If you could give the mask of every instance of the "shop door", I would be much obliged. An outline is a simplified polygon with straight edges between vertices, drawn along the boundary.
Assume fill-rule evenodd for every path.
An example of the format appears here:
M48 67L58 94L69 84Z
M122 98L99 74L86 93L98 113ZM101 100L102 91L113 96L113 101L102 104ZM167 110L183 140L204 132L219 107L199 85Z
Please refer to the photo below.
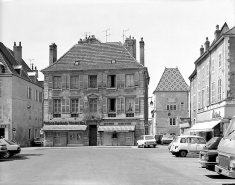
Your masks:
M54 144L54 146L60 146L60 132L56 132L54 136L53 142Z
M0 128L0 139L1 137L5 138L5 128Z
M84 133L80 132L76 131L78 132L69 132L68 137L68 144L83 144L83 134Z
M104 132L103 137L104 140L103 145L108 146L112 145L112 132Z
M132 141L131 143L132 139L131 136L132 136L131 132L127 132L126 134L125 132L125 145L131 145Z
M95 125L90 125L89 130L89 146L96 146L97 144L97 126Z

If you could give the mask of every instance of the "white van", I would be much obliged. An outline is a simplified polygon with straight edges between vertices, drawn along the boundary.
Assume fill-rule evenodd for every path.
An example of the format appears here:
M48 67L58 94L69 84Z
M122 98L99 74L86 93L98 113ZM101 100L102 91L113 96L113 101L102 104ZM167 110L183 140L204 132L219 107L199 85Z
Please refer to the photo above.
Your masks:
M177 157L186 157L188 153L198 153L202 150L206 143L205 139L203 137L192 135L180 135L182 136L177 136L174 140L171 145L170 152Z

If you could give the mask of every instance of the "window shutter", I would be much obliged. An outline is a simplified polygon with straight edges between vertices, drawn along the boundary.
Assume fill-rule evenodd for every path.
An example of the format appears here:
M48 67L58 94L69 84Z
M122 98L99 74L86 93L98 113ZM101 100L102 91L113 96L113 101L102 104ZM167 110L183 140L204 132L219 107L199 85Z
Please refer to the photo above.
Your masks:
M88 87L88 75L84 75L83 78L83 80L84 84L83 82L84 88L85 89L89 88Z
M139 72L137 72L139 71L135 72L134 77L135 82L134 80L135 83L135 86L139 86Z
M81 99L79 99L80 106L78 107L80 108L79 112L82 113L83 113L83 100Z
M103 74L103 87L106 88L107 84L107 74Z
M121 74L117 74L117 88L120 88L121 86Z
M79 86L80 84L80 89L83 89L83 75L79 75L79 79L80 83Z
M66 89L66 75L64 73L62 76L62 89Z
M103 113L107 113L107 98L105 97L103 97Z
M135 113L139 113L140 112L139 107L139 98L137 96L135 99Z
M98 88L101 88L102 86L102 73L99 73L98 76Z
M66 88L69 89L70 89L70 75L68 73L67 78L67 82L66 80L67 84L66 82Z
M110 88L111 86L111 76L109 76L111 75L107 76L107 87Z
M120 114L121 112L121 98L119 96L117 99L116 97L117 105L117 114Z
M51 74L49 74L48 81L48 86L51 90L53 87L53 78Z
M67 98L65 101L66 111L65 109L66 113L70 113L70 99Z
M53 99L49 99L48 102L49 106L48 104L48 113L53 113Z
M63 102L61 102L62 104L61 105L62 109L62 113L65 113L66 111L66 104L65 99L60 100Z
M2 97L2 81L0 81L0 97Z
M84 101L84 111L87 111L88 113L88 107L89 109L88 105L88 101Z
M125 86L125 74L121 74L121 86L119 87L124 88Z
M125 113L125 101L124 97L121 97L121 112L124 113Z

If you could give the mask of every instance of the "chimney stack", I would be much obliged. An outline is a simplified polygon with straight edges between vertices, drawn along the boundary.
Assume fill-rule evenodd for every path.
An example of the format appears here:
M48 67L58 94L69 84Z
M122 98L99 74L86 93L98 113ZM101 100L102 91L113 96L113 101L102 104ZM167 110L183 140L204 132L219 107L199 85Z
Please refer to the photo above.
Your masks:
M208 39L208 37L206 37L206 41L204 45L205 45L205 52L208 51L209 47L210 47L210 43Z
M131 40L131 35L128 39L127 37L124 44L124 46L135 59L136 59L136 39L134 39L134 36Z
M49 65L52 65L57 59L57 45L55 43L51 43L53 44L49 45Z
M19 42L19 46L16 46L16 42L14 42L13 50L14 52L14 57L16 61L17 61L19 65L22 65L22 49L21 42Z
M204 51L203 45L201 45L200 52L200 56L203 55Z
M145 66L144 63L144 44L145 46L143 39L143 38L142 36L140 43L139 41L140 47L140 65L141 63L144 67Z
M219 38L220 34L219 25L216 25L216 29L214 33L215 39L215 41Z

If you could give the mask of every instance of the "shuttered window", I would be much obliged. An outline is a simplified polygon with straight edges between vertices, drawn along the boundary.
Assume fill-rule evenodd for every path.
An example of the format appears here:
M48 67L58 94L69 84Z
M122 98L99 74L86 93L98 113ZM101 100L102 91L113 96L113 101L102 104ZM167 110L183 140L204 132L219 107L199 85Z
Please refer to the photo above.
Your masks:
M54 103L53 101L54 105L53 103L54 106L53 107L54 113L61 113L61 99L54 99Z
M108 75L108 80L107 78L108 82L108 86L107 84L108 88L115 88L116 86L116 75Z
M126 75L126 87L134 87L134 75Z
M79 76L71 76L70 81L71 85L70 86L71 89L79 89Z
M66 98L67 99L62 99L62 107L61 105L62 109L62 113L69 113L70 111L70 99Z
M97 88L97 75L90 75L89 78L89 88Z
M62 80L61 76L54 76L53 79L53 88L56 89L61 89L62 85Z
M126 112L133 112L134 110L134 98L126 98Z
M27 90L27 97L28 99L32 99L32 91L31 87L28 87Z
M78 111L79 102L78 99L72 99L71 102L71 112L73 113L77 113Z
M93 113L97 112L97 99L95 98L91 98L93 99L89 99L89 108L91 113Z
M222 82L221 77L218 81L218 101L221 101L222 97Z

